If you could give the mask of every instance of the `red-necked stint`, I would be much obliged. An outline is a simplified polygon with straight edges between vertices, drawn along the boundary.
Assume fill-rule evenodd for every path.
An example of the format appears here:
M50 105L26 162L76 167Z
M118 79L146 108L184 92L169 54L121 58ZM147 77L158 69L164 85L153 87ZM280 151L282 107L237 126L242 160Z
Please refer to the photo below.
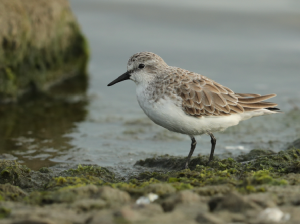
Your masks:
M127 70L128 71L107 85L110 86L122 81L130 79L136 83L136 92L138 103L148 117L155 123L171 131L189 135L192 141L191 148L186 161L185 168L188 168L188 164L196 146L195 135L209 134L211 138L211 151L208 163L212 161L216 142L213 132L222 131L231 126L237 125L241 121L257 116L273 114L280 112L276 103L266 102L264 101L277 95L275 94L270 94L262 96L260 94L244 93L236 93L230 89L202 75L180 68L167 65L161 57L151 52L141 52L135 54L128 60Z

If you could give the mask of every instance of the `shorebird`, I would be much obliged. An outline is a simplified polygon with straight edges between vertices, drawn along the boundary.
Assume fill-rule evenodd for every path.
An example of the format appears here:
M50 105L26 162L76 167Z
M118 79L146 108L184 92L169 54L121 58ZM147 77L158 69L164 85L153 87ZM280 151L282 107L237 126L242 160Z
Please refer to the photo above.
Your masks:
M207 134L211 137L211 150L208 163L212 162L216 143L216 139L212 132L222 131L231 126L237 125L240 121L263 115L274 114L280 112L276 103L266 102L264 101L277 95L275 94L264 95L249 93L236 93L232 90L202 75L180 68L167 65L161 57L151 52L139 52L130 57L127 66L127 71L107 85L111 86L119 82L130 79L135 82L137 99L140 106L148 117L155 123L171 131L183 134L189 135L191 139L191 147L184 167L188 169L188 165L197 143L194 136L198 135Z

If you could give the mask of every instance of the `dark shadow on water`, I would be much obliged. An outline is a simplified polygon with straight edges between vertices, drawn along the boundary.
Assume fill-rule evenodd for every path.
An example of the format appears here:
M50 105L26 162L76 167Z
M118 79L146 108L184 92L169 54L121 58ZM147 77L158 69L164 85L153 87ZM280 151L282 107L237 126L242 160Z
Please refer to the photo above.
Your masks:
M76 123L84 120L87 113L86 108L87 102L86 92L88 85L87 77L79 77L66 81L62 84L53 88L45 94L37 93L26 97L17 104L4 105L0 105L0 158L14 157L29 167L36 170L42 167L54 165L52 158L65 153L69 149L75 147L69 144L70 139L66 135L76 128Z

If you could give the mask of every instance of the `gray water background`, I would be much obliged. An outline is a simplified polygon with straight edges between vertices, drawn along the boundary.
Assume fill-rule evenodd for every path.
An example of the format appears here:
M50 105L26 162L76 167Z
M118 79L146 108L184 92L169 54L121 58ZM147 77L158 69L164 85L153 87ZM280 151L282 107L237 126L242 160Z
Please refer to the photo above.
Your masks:
M21 132L4 140L6 148L0 150L4 153L8 153L34 169L59 163L95 164L112 167L121 173L131 172L133 165L137 160L164 154L187 156L190 145L190 137L170 132L152 123L143 112L137 103L134 83L129 80L107 88L108 83L126 71L126 65L130 56L139 51L150 51L159 55L170 65L187 69L204 75L238 92L267 94L277 92L277 97L271 100L277 103L284 113L250 119L220 133L214 133L217 140L216 154L236 155L257 148L270 149L277 151L284 149L288 143L300 137L300 14L300 1L224 1L219 0L209 1L195 0L191 1L163 0L159 1L71 0L71 6L89 42L91 53L89 68L89 80L84 104L77 99L75 109L71 106L67 114L80 114L78 118L70 120L67 128L63 124L68 115L64 113L55 118L57 122L48 121L47 127L53 131L41 136L42 127L36 131L29 125ZM194 154L208 154L210 150L210 137L205 135L197 137L198 144Z

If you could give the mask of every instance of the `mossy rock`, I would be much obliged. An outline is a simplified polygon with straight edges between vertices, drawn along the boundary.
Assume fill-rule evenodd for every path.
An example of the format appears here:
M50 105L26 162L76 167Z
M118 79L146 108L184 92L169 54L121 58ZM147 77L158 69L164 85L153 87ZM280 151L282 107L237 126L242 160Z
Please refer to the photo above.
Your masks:
M25 166L20 165L15 161L0 161L0 173L2 177L0 180L2 184L8 183L18 186L27 191L33 191L28 200L33 204L69 203L82 197L75 189L80 189L86 186L93 186L97 189L106 186L127 192L134 198L151 193L155 193L159 195L163 198L167 196L183 190L191 190L196 193L203 196L223 195L235 191L245 194L268 191L267 186L286 186L299 183L296 176L300 166L300 150L296 149L292 149L265 156L260 155L247 162L239 162L231 158L223 159L215 158L208 167L204 161L207 161L205 156L192 158L192 169L176 170L161 169L154 172L147 171L132 176L125 182L115 176L114 173L103 167L89 165L85 166L79 165L75 168L57 172L52 171L51 168L46 168L41 171L32 171ZM168 159L172 160L172 164L180 164L185 158L164 156L159 159L168 161L163 164L169 164ZM2 198L6 200L14 200L14 198L9 199L9 195L2 194ZM156 157L155 162L159 161Z
M31 186L30 175L31 170L27 167L20 164L15 161L12 161L0 160L0 184L3 184L10 183L10 184L22 187Z
M111 206L113 207L117 205L124 204L130 202L130 196L127 192L107 186L85 185L81 186L72 186L64 187L60 189L52 191L32 192L26 199L29 204L34 204L43 205L57 203L71 203L75 201L81 200L92 199L96 200L97 199L101 200L105 202L105 206Z
M67 0L58 0L46 1L34 0L26 1L12 0L10 1L0 1L0 102L8 102L16 100L25 93L34 90L45 91L51 86L60 82L68 78L80 75L85 75L88 57L88 52L87 41L81 32L78 24L71 11L70 5Z
M1 200L8 201L22 201L22 200L26 195L27 197L27 193L23 191L23 190L18 187L14 186L10 184L0 184L0 202Z
M255 149L254 149L252 150L248 153L246 154L240 155L235 159L239 162L249 161L255 159L259 157L272 155L277 154L271 150Z
M228 223L238 220L248 220L240 215L255 212L255 218L259 212L268 207L281 206L299 206L299 176L300 150L294 148L288 150L270 154L262 152L262 150L254 150L244 157L249 161L238 162L235 158L222 159L217 158L208 165L206 156L196 157L192 159L191 169L171 169L163 168L158 164L159 169L153 165L160 160L174 168L186 158L164 156L146 160L148 164L154 161L150 170L128 177L128 182L118 178L108 168L90 165L73 167L63 171L56 171L50 167L37 171L33 171L15 161L0 161L0 170L6 178L0 180L11 184L0 184L0 218L9 219L17 214L15 210L27 208L27 212L41 211L46 216L45 209L60 208L65 212L70 211L74 214L105 214L115 221L125 222L132 218L144 217L139 212L148 206L134 203L141 196L147 196L150 192L159 195L158 199L149 205L157 205L161 216L183 214L182 218L193 217L197 220L208 220L207 214L213 214L222 220L223 215L228 215ZM28 183L36 186L28 189ZM156 217L156 213L148 217Z
M298 173L300 166L300 150L295 148L277 153L267 150L260 150L256 149L247 154L238 157L236 160L231 158L225 159L220 159L216 157L208 166L206 164L207 160L207 156L200 156L192 159L190 165L190 169L186 170L176 170L184 164L185 158L164 156L138 161L136 165L151 167L173 168L173 171L149 172L143 172L132 178L138 187L150 181L159 183L162 182L168 182L178 190L189 189L204 189L203 192L199 191L203 195L214 195L220 191L214 191L212 186L229 186L229 189L223 192L230 192L232 188L244 193L262 192L266 191L265 185L269 185L273 186L280 185L286 185L294 183L298 183L295 178L285 175L288 173Z

